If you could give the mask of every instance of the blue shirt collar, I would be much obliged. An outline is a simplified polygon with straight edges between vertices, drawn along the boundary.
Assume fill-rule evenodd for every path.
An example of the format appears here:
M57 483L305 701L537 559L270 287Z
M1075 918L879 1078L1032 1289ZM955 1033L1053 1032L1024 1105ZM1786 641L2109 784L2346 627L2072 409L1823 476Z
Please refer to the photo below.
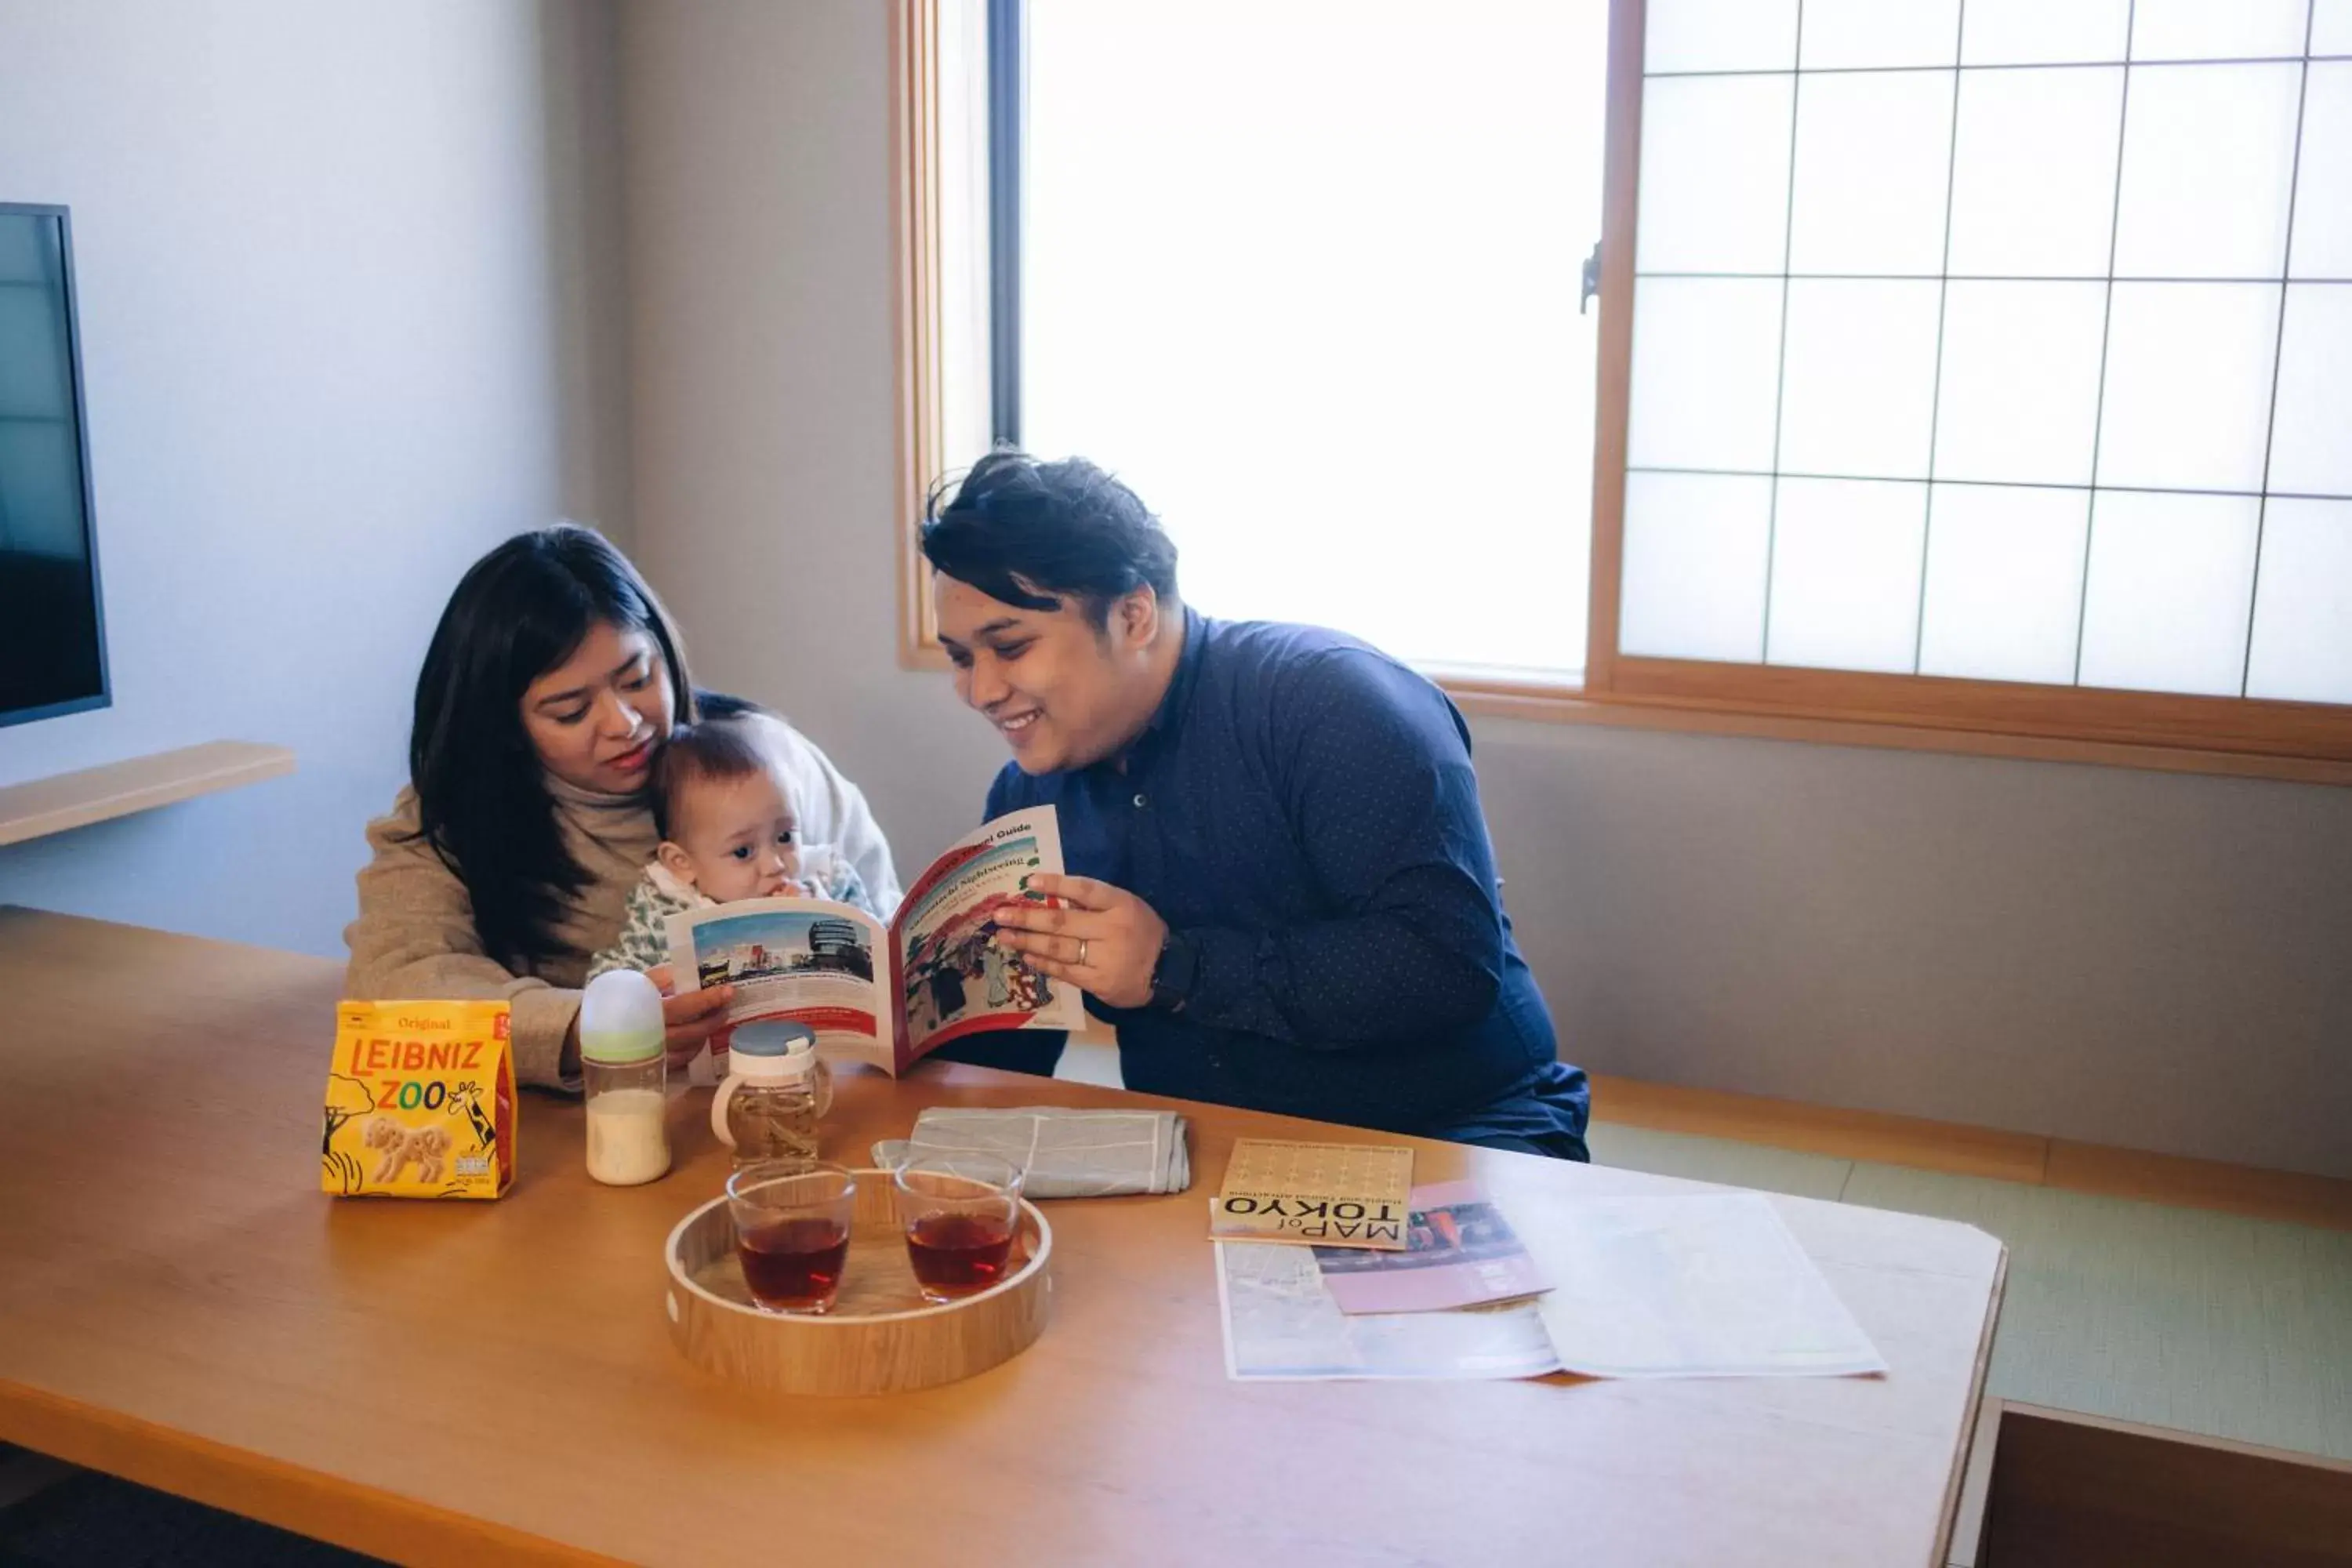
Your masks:
M1210 629L1209 619L1185 605L1186 622L1183 647L1168 690L1145 728L1145 734L1166 730L1175 723L1197 679Z
M1157 752L1178 731L1182 715L1199 675L1212 625L1210 619L1187 605L1183 647L1168 689L1141 731L1118 752L1100 765L1118 771L1122 763L1130 766Z

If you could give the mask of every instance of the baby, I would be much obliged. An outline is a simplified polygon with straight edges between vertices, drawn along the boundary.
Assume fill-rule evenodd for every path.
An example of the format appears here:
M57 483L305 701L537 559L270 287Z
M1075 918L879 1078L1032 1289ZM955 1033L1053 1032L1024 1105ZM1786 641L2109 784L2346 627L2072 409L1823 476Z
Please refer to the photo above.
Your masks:
M675 731L655 763L651 784L654 816L662 843L626 900L625 924L615 942L593 956L589 977L619 968L651 970L670 961L666 918L677 912L763 897L807 897L846 902L880 917L853 866L828 849L803 845L784 778L761 740L758 718L750 714L683 726Z

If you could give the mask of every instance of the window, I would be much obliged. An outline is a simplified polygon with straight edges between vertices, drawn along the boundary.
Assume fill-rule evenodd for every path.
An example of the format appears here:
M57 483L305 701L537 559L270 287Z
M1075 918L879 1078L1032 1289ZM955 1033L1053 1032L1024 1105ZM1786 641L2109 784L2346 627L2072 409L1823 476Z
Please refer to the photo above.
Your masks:
M941 126L938 237L950 300L992 306L992 368L978 331L943 350L942 469L967 464L993 435L1045 455L1086 454L1121 473L1161 516L1181 549L1186 598L1217 614L1339 626L1421 663L1574 680L1584 658L1597 323L1580 300L1582 263L1599 237L1607 0L1031 0L1014 5L945 0L937 8ZM994 100L994 146L978 140Z
M1188 595L1220 613L1315 620L1357 631L1521 712L2352 781L2352 0L1619 0L1601 7L1509 0L1434 7L1328 0L909 0L908 31L952 34L934 61L944 133L911 166L950 172L959 193L924 206L911 180L908 232L952 258L962 358L937 371L961 419L921 458L968 461L994 436L1105 459L1161 510L1185 552ZM1600 311L1580 315L1580 260L1598 218Z

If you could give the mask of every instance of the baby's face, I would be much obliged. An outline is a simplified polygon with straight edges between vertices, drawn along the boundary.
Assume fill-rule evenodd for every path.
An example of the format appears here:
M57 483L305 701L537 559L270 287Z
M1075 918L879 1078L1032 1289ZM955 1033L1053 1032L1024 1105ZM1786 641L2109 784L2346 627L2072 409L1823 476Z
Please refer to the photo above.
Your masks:
M677 843L690 867L695 886L707 896L722 903L798 891L798 824L780 783L771 773L722 781L703 780L694 784L679 816Z

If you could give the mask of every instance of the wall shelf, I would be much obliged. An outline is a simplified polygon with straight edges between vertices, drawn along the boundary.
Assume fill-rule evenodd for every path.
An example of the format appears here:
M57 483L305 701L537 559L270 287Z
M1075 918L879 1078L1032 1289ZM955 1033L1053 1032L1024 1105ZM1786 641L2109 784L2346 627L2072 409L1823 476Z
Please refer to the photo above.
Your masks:
M295 753L284 746L222 740L146 755L0 788L0 847L20 842L292 773L295 769Z

